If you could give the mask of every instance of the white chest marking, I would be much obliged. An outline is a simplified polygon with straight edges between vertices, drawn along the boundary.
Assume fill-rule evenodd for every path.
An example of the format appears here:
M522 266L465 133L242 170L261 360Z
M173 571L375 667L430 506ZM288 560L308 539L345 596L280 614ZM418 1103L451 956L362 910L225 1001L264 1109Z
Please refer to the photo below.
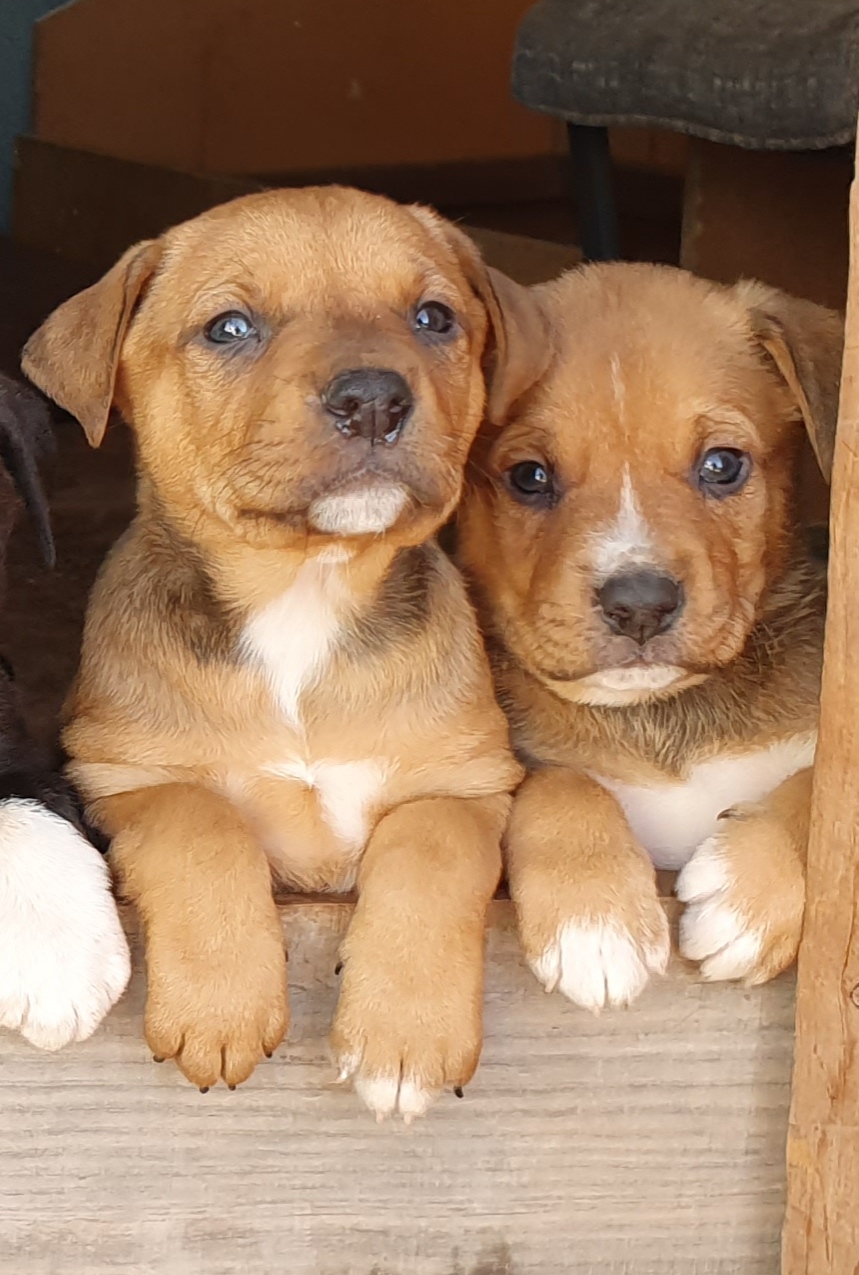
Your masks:
M718 757L697 765L685 780L648 786L631 785L593 774L593 778L617 798L637 839L650 856L657 868L674 870L683 866L702 842L716 831L718 816L727 808L742 803L759 801L789 777L813 763L817 732L811 732L743 756Z
M656 552L650 528L639 507L633 487L628 466L624 472L618 511L614 521L593 536L591 543L591 560L595 574L600 579L605 579L625 567L639 565L653 565L656 559Z
M285 778L296 779L316 791L323 818L337 837L352 849L362 849L368 837L368 819L372 809L380 799L390 772L384 763L371 759L346 762L322 761L307 763L297 759L267 767L267 773Z
M344 599L348 596L339 568L345 557L339 553L318 556L302 565L291 587L248 620L241 641L243 653L259 665L266 674L281 712L290 725L300 727L299 703L302 693L317 681L330 657L340 633Z

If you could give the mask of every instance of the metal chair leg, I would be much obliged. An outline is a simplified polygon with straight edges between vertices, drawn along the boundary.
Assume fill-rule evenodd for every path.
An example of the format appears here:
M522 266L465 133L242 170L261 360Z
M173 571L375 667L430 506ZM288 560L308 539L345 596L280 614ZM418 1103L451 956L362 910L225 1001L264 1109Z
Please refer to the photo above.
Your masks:
M581 245L584 261L607 261L620 259L616 212L612 189L608 131L605 127L586 126L568 123L567 127L574 182L574 191L579 213Z

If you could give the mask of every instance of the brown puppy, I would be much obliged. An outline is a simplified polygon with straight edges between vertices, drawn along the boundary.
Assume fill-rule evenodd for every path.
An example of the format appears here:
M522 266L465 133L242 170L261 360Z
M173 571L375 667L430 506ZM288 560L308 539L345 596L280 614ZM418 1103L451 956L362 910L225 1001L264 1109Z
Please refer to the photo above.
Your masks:
M617 265L579 270L535 291L551 326L553 355L547 374L515 410L503 433L479 439L460 522L460 557L474 580L502 700L511 720L516 748L531 772L516 800L509 833L508 870L526 954L540 981L592 1009L629 1002L668 960L668 934L651 867L682 869L676 892L687 905L681 924L681 947L709 979L767 980L794 959L802 923L805 849L824 617L824 580L798 533L794 496L796 461L804 422L828 477L836 418L843 328L836 315L750 282L726 289L668 268Z
M30 340L23 359L28 375L81 421L93 446L99 444L114 402L135 431L139 460L139 514L106 563L91 600L79 678L70 702L65 742L94 819L113 837L113 860L145 923L148 972L147 1037L155 1055L175 1057L185 1075L204 1089L222 1077L235 1086L282 1040L287 1020L283 941L270 881L309 891L359 889L359 902L343 948L345 967L332 1044L340 1067L375 1113L420 1114L439 1089L469 1080L480 1052L483 920L500 872L500 838L518 773L461 579L431 539L458 501L467 452L484 411L498 418L545 363L545 343L531 297L502 278L492 282L469 239L433 214L353 191L330 188L267 193L232 202L130 250L98 285L63 305Z

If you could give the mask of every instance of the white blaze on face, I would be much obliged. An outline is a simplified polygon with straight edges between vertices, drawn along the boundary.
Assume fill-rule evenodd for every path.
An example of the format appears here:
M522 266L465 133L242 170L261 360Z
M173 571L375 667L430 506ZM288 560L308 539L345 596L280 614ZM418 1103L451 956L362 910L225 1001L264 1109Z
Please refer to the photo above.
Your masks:
M656 552L651 530L640 509L632 483L628 467L624 469L618 511L613 522L593 535L591 542L591 560L596 578L601 582L628 567L654 566L656 562Z
M610 378L615 404L620 419L622 422L625 406L625 385L619 358L615 353L610 360Z
M628 466L623 473L617 512L613 520L595 532L590 539L590 555L595 585L598 587L614 576L638 570L659 569L659 557L652 529L645 518L638 502ZM667 664L600 669L577 683L578 698L582 702L600 706L621 706L634 703L668 689L688 676L683 668ZM614 394L622 400L623 387L619 371L612 362Z
M313 502L309 511L309 521L316 530L324 533L343 536L369 534L378 534L387 530L395 523L405 507L409 496L406 489L398 484L376 488L363 488L323 496Z

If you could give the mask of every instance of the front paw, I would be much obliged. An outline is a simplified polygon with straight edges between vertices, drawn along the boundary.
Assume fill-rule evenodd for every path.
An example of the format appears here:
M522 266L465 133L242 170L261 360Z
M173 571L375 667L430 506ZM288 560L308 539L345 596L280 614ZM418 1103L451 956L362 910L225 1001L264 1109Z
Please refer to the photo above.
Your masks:
M557 990L580 1007L596 1013L606 1007L626 1006L638 997L652 976L665 973L671 948L667 918L659 900L652 873L644 871L625 881L582 881L560 889L556 883L541 889L534 880L516 894L520 938L528 965L548 993Z
M20 1031L32 1044L49 1051L89 1037L124 991L130 975L129 950L110 890L109 874L102 856L72 825L34 800L11 800L0 804L0 1025Z
M749 985L764 983L792 964L796 957L802 928L805 892L804 873L789 830L761 811L741 806L724 818L724 826L698 848L677 879L676 894L686 906L680 922L680 950L687 959L700 963L701 976L708 981L742 980Z
M151 935L147 955L148 989L145 1018L146 1039L157 1061L173 1058L186 1078L205 1092L222 1078L232 1089L249 1077L262 1056L271 1056L284 1037L288 1022L285 955L283 945L276 935L255 937L234 945L217 942L208 950L194 939L173 934L168 942L163 935Z
M382 947L362 958L354 949L344 965L343 984L331 1037L331 1048L341 1081L352 1080L356 1092L378 1121L399 1114L407 1125L424 1114L444 1088L457 1090L469 1081L477 1068L482 1042L482 937L471 953L454 952L439 967L438 958L444 955L443 944L424 954L414 950L397 963L385 961Z

